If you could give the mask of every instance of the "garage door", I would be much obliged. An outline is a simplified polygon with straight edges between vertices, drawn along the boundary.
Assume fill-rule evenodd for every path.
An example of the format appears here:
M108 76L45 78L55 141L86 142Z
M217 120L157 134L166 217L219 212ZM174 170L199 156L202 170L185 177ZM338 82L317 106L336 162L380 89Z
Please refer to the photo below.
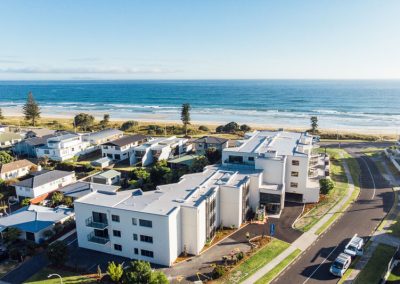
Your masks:
M287 193L289 192L285 193L285 200L287 201L298 202L302 203L303 201L303 194L293 193Z

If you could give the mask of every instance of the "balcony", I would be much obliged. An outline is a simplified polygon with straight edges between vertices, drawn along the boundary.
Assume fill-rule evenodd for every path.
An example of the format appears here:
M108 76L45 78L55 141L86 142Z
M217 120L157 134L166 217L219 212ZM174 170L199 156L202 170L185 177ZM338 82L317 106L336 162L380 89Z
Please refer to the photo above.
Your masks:
M97 236L93 233L95 232L92 232L87 236L88 240L88 241L104 245L108 243L110 241L109 237L105 237Z
M85 220L86 226L98 229L104 229L108 227L108 221L106 220L100 221L102 222L97 221L93 221L93 219L94 218L90 217Z

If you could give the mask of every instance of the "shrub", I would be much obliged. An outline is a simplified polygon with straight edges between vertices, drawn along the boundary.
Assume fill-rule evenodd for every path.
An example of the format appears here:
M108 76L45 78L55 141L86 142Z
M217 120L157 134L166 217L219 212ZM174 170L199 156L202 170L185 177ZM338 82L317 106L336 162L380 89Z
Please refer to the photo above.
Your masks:
M224 266L220 265L219 265L215 266L215 267L212 272L213 279L218 279L225 275L226 271Z
M198 129L198 130L203 131L204 131L208 132L209 130L210 129L206 126L202 125L200 125Z
M224 127L225 126L221 125L217 127L216 130L217 133L221 133L224 132Z
M135 129L139 124L137 121L130 120L125 122L121 125L120 130L125 131L134 131Z
M22 207L29 206L30 204L30 198L26 198L22 200L20 204L21 204Z
M63 241L57 241L49 245L47 252L47 256L49 260L52 264L56 266L60 266L64 264L68 257L68 249L66 243Z
M9 163L13 161L13 157L8 153L5 151L0 151L0 164L4 164Z
M319 179L320 188L320 192L323 194L328 194L334 187L334 182L330 179L323 178L325 179Z
M244 253L241 251L237 253L236 256L237 260L239 261L243 259L244 257Z
M245 124L244 124L240 126L240 130L244 132L247 132L251 130L251 127Z
M122 264L117 264L114 262L109 262L107 269L107 272L113 282L118 283L122 277L124 272Z

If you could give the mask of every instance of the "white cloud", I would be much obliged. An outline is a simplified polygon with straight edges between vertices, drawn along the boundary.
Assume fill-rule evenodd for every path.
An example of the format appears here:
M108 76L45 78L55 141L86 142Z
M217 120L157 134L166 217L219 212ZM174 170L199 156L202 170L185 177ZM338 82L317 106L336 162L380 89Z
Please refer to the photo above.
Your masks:
M177 73L182 71L178 70L157 67L153 68L142 68L120 67L41 67L36 66L32 67L26 67L4 68L0 68L0 73L21 74L158 74Z

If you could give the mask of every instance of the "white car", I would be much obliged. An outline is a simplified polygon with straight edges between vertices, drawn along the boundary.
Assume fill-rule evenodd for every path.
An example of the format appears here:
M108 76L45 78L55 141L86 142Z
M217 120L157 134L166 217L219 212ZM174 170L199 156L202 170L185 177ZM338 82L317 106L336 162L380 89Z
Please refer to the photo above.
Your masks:
M364 241L362 238L357 236L357 234L355 234L346 246L344 252L349 255L353 257L363 255L363 251Z
M351 256L344 253L341 253L335 260L332 264L330 268L330 272L334 275L340 277L342 277L349 267L351 263Z

